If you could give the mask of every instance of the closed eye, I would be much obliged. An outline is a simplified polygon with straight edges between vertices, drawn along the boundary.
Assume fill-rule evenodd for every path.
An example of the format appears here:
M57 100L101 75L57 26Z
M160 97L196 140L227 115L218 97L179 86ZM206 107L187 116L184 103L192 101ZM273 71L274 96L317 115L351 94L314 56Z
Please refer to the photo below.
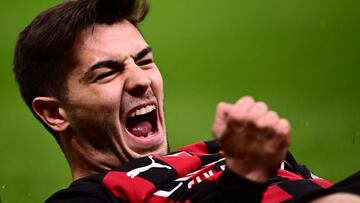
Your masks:
M91 81L92 83L99 82L106 82L111 80L116 75L124 70L124 65L118 61L112 60L104 60L106 61L101 61L92 66L90 71L86 74L88 76L86 77L92 78Z
M119 71L117 70L112 70L101 74L96 77L95 76L94 82L99 81L103 79L111 76L117 73Z
M144 60L137 62L137 65L140 66L147 65L153 63L153 60L151 59L147 59L145 60Z

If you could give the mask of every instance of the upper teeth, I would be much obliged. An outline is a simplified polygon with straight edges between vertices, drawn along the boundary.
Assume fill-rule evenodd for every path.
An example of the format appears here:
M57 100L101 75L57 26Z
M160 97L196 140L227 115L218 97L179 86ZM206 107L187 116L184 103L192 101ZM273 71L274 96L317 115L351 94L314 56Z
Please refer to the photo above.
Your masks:
M144 107L143 107L139 109L138 109L130 114L130 117L133 117L146 114L154 110L155 108L156 110L156 106L154 105L149 105Z

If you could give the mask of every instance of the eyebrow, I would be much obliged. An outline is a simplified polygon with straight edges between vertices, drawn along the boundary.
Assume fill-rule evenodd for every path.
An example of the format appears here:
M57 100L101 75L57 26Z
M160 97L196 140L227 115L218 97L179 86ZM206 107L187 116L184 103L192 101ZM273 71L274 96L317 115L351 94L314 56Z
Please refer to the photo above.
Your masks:
M103 60L105 61L100 61L95 64L91 66L89 71L92 71L99 68L104 67L111 67L122 66L122 63L116 60Z
M131 57L135 60L133 61L136 61L142 58L148 54L148 53L152 52L152 48L148 46L149 47L147 47L143 49L139 52L133 56Z

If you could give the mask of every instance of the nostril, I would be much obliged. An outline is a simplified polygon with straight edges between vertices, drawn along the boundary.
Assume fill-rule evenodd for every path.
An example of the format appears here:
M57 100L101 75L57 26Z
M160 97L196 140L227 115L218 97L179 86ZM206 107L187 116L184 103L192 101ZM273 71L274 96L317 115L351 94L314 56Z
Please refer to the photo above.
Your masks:
M141 96L145 94L146 93L149 86L147 85L136 85L138 86L134 86L131 90L130 88L129 93L133 96Z

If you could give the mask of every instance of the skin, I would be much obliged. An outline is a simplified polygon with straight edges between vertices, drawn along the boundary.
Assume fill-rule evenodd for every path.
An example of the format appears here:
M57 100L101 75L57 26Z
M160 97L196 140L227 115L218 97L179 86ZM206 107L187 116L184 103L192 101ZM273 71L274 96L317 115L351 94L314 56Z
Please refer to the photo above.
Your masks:
M264 182L274 175L279 167L281 162L285 157L290 140L290 133L291 129L288 120L284 118L280 118L277 113L268 109L267 105L263 102L257 102L251 97L247 96L238 100L235 104L218 103L217 110L213 127L213 133L215 137L220 143L224 151L228 168L237 174L256 182Z
M345 202L354 203L360 203L360 197L357 195L352 194L348 193L334 193L336 194L332 194L319 198L318 198L315 200L311 201L311 203L341 203Z

